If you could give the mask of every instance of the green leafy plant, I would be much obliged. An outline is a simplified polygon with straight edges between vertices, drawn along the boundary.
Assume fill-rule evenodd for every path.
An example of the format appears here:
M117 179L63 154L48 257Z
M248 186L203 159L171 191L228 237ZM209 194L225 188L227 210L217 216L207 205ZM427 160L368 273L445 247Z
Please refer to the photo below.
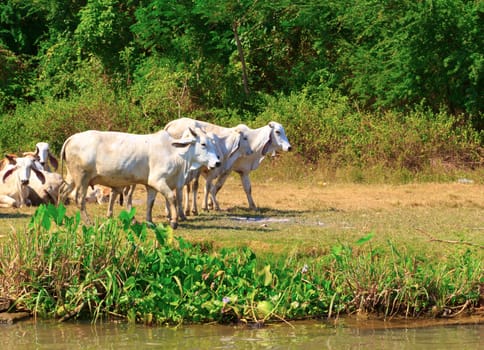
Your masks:
M327 255L310 258L306 256L281 262L259 260L249 248L235 248L207 251L174 235L170 228L161 225L150 227L143 223L133 222L135 211L123 212L115 219L109 219L88 227L81 225L79 212L73 217L67 216L64 206L40 206L24 233L12 233L2 246L0 295L14 299L16 308L30 310L35 316L65 320L72 318L86 318L94 321L100 318L122 318L132 322L151 324L169 324L216 321L221 323L240 322L261 324L273 320L289 320L320 317L332 317L337 314L359 312L382 314L387 317L395 315L418 316L426 313L443 314L452 310L463 310L472 306L480 298L477 288L482 278L482 264L469 249L442 262L430 262L425 257L400 252L389 241L390 255L381 247L372 247L373 232L360 238L351 246L345 244L335 245Z

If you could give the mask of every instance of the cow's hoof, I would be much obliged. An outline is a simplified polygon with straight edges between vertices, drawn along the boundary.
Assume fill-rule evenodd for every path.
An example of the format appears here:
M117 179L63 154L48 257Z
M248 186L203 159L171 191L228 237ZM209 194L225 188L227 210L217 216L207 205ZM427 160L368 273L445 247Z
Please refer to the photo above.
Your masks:
M172 229L177 229L178 225L178 223L176 222L170 222L170 225Z

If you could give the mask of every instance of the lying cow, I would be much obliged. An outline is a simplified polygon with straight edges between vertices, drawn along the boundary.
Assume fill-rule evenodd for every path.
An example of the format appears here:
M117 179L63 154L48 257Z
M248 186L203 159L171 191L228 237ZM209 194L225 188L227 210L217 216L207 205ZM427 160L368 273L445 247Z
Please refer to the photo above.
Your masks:
M45 182L45 178L43 174L36 166L34 161L28 157L23 158L12 155L7 155L5 159L1 162L0 169L0 176L1 180L0 185L0 207L20 207L24 205L30 205L30 201L28 200L29 190L28 186L31 173L33 171L40 181L41 182Z
M187 175L190 170L205 166L212 168L220 165L213 143L202 133L188 129L188 134L179 139L172 138L167 132L163 130L153 134L144 135L92 130L75 134L70 137L64 142L61 152L61 163L65 161L70 183L66 184L62 190L63 196L74 190L76 202L80 207L83 218L86 222L91 222L86 210L85 198L88 187L92 185L99 184L114 188L120 188L134 184L142 184L146 186L147 192L147 203L146 222L152 222L152 209L157 192L161 192L170 204L169 212L173 214L169 224L175 229L178 225L178 217L176 207L181 196L181 192ZM176 204L175 201L174 190L176 190Z
M28 197L31 203L31 205L36 206L43 204L52 204L57 205L58 203L59 192L60 188L63 183L63 179L61 175L57 173L53 172L49 172L44 170L40 170L46 180L44 182L40 181L37 177L31 176L28 186L29 188L29 193Z

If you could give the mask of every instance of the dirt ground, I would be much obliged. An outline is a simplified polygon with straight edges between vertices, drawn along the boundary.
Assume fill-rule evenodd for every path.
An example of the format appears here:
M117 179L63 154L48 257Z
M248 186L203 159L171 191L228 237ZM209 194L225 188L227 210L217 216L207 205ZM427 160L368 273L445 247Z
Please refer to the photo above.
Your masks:
M211 217L220 214L235 212L242 209L242 215L282 215L295 216L307 213L323 213L337 212L341 213L364 212L372 213L379 212L385 212L392 213L406 209L411 211L416 209L425 210L450 211L462 213L466 211L475 212L473 230L482 234L484 230L484 185L479 184L445 183L420 183L400 185L377 184L323 183L311 184L292 182L281 182L271 179L263 181L252 180L252 192L254 200L261 210L257 212L244 211L247 206L247 200L238 176L231 176L219 194L218 198L222 209L222 213L210 212ZM0 208L0 235L11 229L21 227L28 221L36 208L31 206L21 208ZM146 193L143 186L138 186L134 198L134 204L137 208L138 215L141 220L144 216L146 198ZM154 210L154 220L164 222L164 199L158 194ZM93 216L103 217L108 204L88 204L88 212ZM201 210L203 187L201 186L198 199L199 209L202 214L201 218L195 221L199 223L207 218ZM74 212L78 209L73 205L68 205L68 212ZM118 205L115 209L115 215L121 210Z
M378 184L370 185L354 184L320 183L313 185L290 183L279 183L269 181L265 183L253 183L253 198L260 207L276 208L280 210L305 210L327 208L337 208L341 210L351 210L364 209L381 210L395 207L438 206L464 207L469 206L484 209L484 185L453 183L424 183L400 185L384 185ZM238 179L234 177L223 189L220 194L221 203L226 207L246 205L245 195Z

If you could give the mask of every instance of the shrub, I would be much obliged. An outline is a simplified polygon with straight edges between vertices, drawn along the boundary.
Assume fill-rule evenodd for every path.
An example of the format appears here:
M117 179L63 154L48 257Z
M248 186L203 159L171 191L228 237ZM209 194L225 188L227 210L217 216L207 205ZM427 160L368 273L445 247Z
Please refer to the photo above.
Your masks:
M359 112L347 99L327 89L321 91L311 92L307 90L287 96L267 97L266 107L254 124L262 124L272 120L280 121L285 127L289 140L306 161L311 163L324 162L334 167L368 167L383 166L390 169L407 169L413 172L424 169L437 160L450 163L457 167L472 168L482 165L484 155L479 132L473 129L471 123L460 116L453 116L443 112L435 113L420 107L409 113L389 111L372 114Z

